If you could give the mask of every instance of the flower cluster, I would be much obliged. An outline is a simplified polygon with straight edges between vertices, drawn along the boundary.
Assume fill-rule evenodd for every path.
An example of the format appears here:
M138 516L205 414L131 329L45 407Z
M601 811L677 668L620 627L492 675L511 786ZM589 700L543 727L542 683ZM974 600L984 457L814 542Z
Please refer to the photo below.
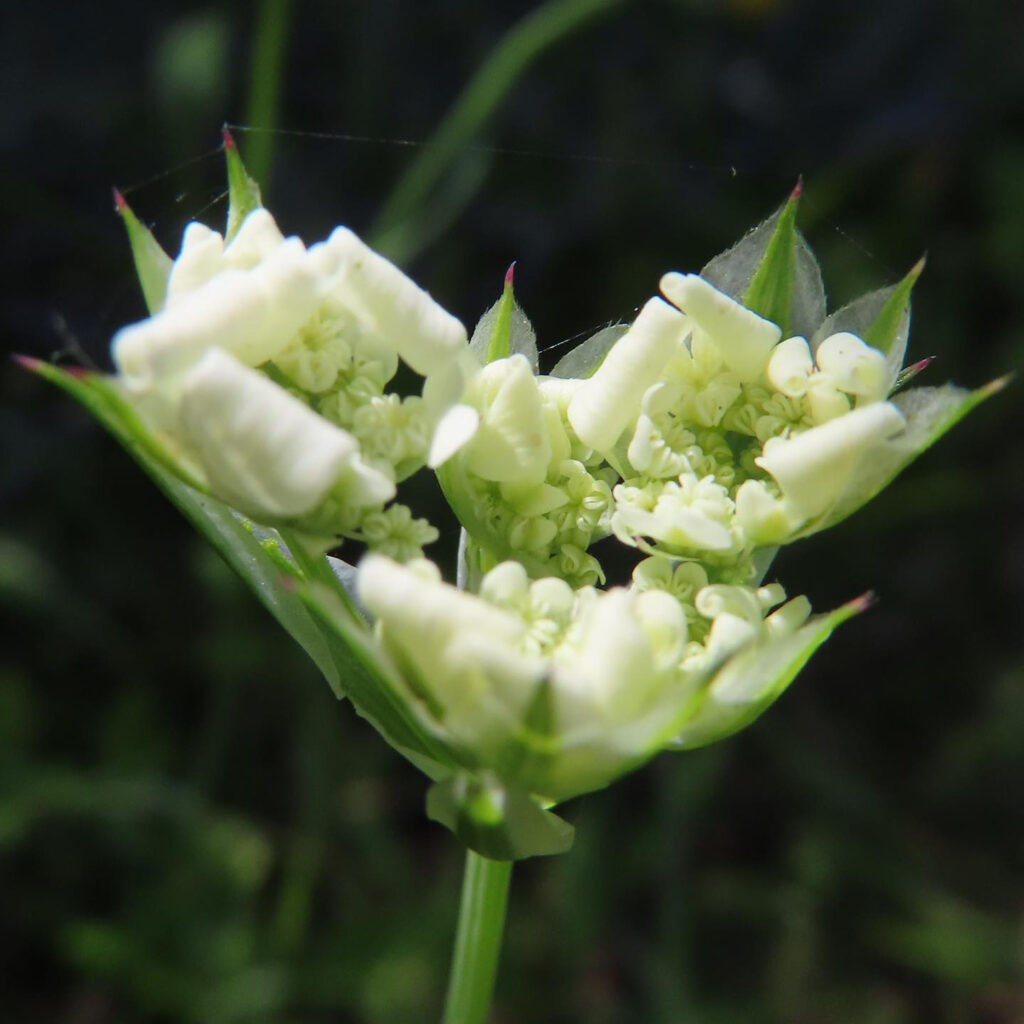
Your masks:
M166 281L148 319L121 329L111 343L118 385L180 470L198 485L258 521L299 526L305 533L329 539L349 536L402 560L421 555L423 545L437 539L437 529L392 501L398 483L427 464L434 432L475 367L463 325L347 228L337 228L327 240L307 248L296 238L284 238L268 210L257 205L244 216L230 239L195 221L186 228L179 256L167 266ZM422 394L403 396L387 391L401 361L423 378Z
M486 856L517 857L566 849L572 832L548 807L609 782L664 749L696 748L751 723L781 692L837 625L866 606L863 598L819 616L765 577L778 547L837 522L873 496L908 462L995 388L899 390L924 363L902 370L917 265L904 280L827 315L818 266L795 226L797 191L781 210L698 274L667 273L630 325L611 325L540 376L534 331L514 298L510 271L501 297L470 338L460 322L345 227L312 247L282 235L228 141L231 206L225 235L192 223L173 262L120 200L151 316L114 336L115 378L36 367L88 404L133 451L327 674L392 744L434 778L427 811ZM431 466L463 530L456 586L421 554L438 530L394 499L404 478ZM614 581L596 543L605 539L634 560L630 577ZM349 538L370 549L357 568L323 554ZM400 362L423 381L417 394L394 388Z

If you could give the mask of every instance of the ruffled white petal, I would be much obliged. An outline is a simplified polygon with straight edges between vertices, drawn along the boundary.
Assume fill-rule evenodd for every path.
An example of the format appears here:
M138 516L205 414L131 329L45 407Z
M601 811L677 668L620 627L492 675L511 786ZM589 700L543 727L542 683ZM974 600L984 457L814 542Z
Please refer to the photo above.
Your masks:
M319 266L334 277L335 294L356 313L366 327L386 339L414 371L426 377L460 355L469 344L464 326L388 260L371 249L348 228L338 227L325 242L310 249Z
M781 330L777 325L759 316L713 286L699 275L670 272L662 277L660 284L663 294L698 325L707 335L718 350L728 367L744 382L756 380L764 370L770 353L781 337Z
M906 421L893 404L878 402L862 407L789 439L775 438L766 443L763 455L754 460L775 479L781 489L788 508L796 518L807 520L825 511L839 498L862 461L871 457L872 452L905 427Z
M599 451L606 451L613 446L627 426L634 422L640 411L640 402L647 389L656 382L663 368L682 343L686 326L685 317L659 298L653 298L646 303L629 329L610 350L596 373L575 390L568 405L568 419L578 437L587 445Z
M258 517L295 518L313 510L347 473L355 473L359 486L349 498L368 493L394 495L392 483L367 467L353 465L358 444L350 434L332 425L261 374L245 366L224 351L213 348L190 370L183 384L179 416L181 432L203 468L212 490L239 509Z

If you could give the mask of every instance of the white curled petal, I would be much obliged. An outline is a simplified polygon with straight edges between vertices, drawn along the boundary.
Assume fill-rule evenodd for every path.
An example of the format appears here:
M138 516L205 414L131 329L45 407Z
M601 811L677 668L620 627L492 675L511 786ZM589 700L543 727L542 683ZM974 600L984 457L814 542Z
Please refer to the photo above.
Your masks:
M777 325L759 316L713 286L699 275L670 272L663 276L660 283L663 294L681 310L695 321L711 340L728 366L743 382L756 380L765 368L770 353L781 338L781 330Z
M842 332L830 336L821 342L816 353L816 361L822 372L830 378L838 390L871 400L881 399L886 395L891 377L885 355L852 333Z
M295 518L313 509L344 474L357 452L357 443L351 435L327 422L282 388L219 349L209 351L189 373L184 382L179 413L180 428L207 476L212 491L240 510L259 517Z
M324 244L312 248L319 266L335 274L335 293L352 309L367 328L383 337L414 371L425 376L438 370L468 347L468 339L464 326L388 260L371 249L349 229L341 227L335 230Z
M250 212L243 221L234 237L224 250L224 263L238 269L251 269L270 256L285 240L269 211L261 207Z
M200 222L191 222L185 229L180 253L172 266L167 285L165 305L171 305L207 282L223 269L223 237Z
M149 319L119 330L112 343L113 358L129 390L142 390L160 384L171 384L174 376L190 368L209 348L222 348L246 364L256 366L282 351L300 326L314 313L318 302L318 282L302 244L292 238L280 246L268 259L251 271L226 270Z
M767 378L774 388L789 397L799 397L806 392L808 379L814 368L814 363L807 340L802 337L793 337L783 341L773 349L768 362L766 373Z
M855 410L791 438L774 438L768 441L763 454L754 461L771 475L781 488L786 504L793 515L806 520L826 511L840 496L859 466L890 438L905 428L906 422L895 406L887 402L877 402Z
M470 384L469 393L480 411L480 424L466 451L468 467L481 478L499 482L542 482L546 473L551 451L543 399L527 359L521 354L488 363Z
M577 388L569 401L568 420L582 443L604 452L613 446L623 431L637 418L644 393L656 382L662 370L682 342L686 325L685 317L658 297L646 303L631 326L610 350L596 373Z
M432 469L436 469L449 459L471 440L478 428L480 420L479 414L475 408L464 404L451 406L440 418L434 430L427 459L427 465Z
M556 673L555 699L557 703L559 724L565 729L627 720L646 696L655 671L654 654L649 640L634 613L633 601L636 597L619 588L602 593L584 612L580 638L572 649L561 648L555 655Z

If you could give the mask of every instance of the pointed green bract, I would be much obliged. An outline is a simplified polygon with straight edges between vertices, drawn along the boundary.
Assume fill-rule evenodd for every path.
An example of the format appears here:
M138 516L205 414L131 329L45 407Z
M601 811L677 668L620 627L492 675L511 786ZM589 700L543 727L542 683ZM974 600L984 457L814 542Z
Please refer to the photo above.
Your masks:
M285 584L279 560L268 553L243 519L226 505L190 486L172 468L172 464L135 416L134 411L122 401L108 378L95 374L74 375L41 361L31 368L68 393L89 409L135 459L160 488L245 581L268 610L304 649L324 675L336 695L343 696L342 673L323 634L305 609L293 588Z
M834 525L860 508L887 486L901 471L979 404L999 391L1008 383L1009 377L1003 377L972 391L948 384L941 387L912 389L895 396L892 401L906 419L907 428L889 441L871 452L871 457L864 460L832 507L796 535L805 536Z
M136 216L121 194L115 190L115 207L125 226L137 275L148 311L152 314L162 308L165 300L168 280L173 262L150 231Z
M530 321L516 300L514 294L511 266L503 287L501 298L482 315L475 328L470 343L471 349L481 362L485 364L516 354L526 355L534 374L538 369L538 354L535 332Z
M782 694L810 658L827 639L838 625L867 608L871 600L862 598L850 602L830 613L816 617L792 634L751 644L730 658L716 674L696 715L684 727L675 741L680 749L694 749L724 739L752 723Z
M223 132L228 181L228 214L224 238L226 244L232 240L248 214L263 205L258 183L250 177L243 163L234 139L226 127Z
M784 205L778 216L777 223L765 249L764 255L742 297L743 304L760 315L778 324L785 336L788 331L795 276L796 218L798 196L794 194Z
M811 249L796 228L796 215L800 193L799 185L782 207L728 250L711 260L701 271L701 276L721 291L736 299L761 316L779 325L784 336L797 335L809 337L825 316L825 295L819 267Z

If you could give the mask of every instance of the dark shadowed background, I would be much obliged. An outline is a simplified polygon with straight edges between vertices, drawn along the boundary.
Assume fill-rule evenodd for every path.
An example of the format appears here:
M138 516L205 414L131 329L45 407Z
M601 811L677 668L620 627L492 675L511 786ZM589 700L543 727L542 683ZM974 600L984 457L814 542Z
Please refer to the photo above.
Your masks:
M3 338L13 351L107 366L111 332L144 312L109 191L114 183L172 251L188 218L223 221L221 122L229 121L283 228L315 241L343 222L372 237L469 325L497 295L506 266L517 259L517 290L552 364L566 340L633 313L667 268L696 269L774 209L804 174L803 229L822 260L831 306L900 278L926 248L929 268L917 286L910 356L937 356L923 382L977 385L1024 364L1024 9L1007 4L869 0L850 6L779 0L515 3L398 0L115 4L60 2L8 6L0 39ZM309 663L111 439L65 397L9 364L3 366L0 591L6 638L0 652L0 1014L8 1021L104 1024L119 1022L421 1022L438 1017L463 857L452 838L422 816L425 781L328 691ZM700 753L664 756L615 787L565 807L578 832L574 852L517 869L495 1021L1020 1024L1024 1019L1024 425L1019 381L982 408L849 523L783 553L777 576L822 609L874 588L881 604L840 630L776 707L745 734Z

